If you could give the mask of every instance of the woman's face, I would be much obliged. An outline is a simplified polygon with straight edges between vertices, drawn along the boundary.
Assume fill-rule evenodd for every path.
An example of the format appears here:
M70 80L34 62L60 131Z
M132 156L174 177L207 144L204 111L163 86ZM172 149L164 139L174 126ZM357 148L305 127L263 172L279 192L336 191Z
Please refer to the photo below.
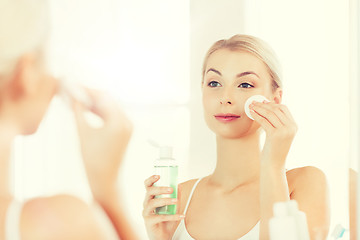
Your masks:
M250 53L242 51L233 51L226 49L221 49L214 52L209 58L206 66L205 73L202 85L203 101L205 120L210 129L218 136L226 138L240 138L256 131L260 127L256 122L248 118L245 113L244 106L245 102L250 96L259 94L264 96L273 102L274 96L272 89L272 81L266 65L258 58Z
M38 81L36 81L33 91L27 97L28 99L26 104L24 104L29 106L23 110L23 114L27 116L24 117L25 121L22 123L23 127L22 134L32 134L36 131L40 124L46 112L51 101L57 90L57 81L43 70L38 72Z
M15 76L9 83L4 91L8 94L2 98L3 103L1 111L2 119L16 127L18 134L26 135L34 133L38 128L40 123L43 118L51 100L55 93L57 88L57 81L46 73L46 71L36 58L36 57L31 56L23 59L20 65L23 66L17 68Z

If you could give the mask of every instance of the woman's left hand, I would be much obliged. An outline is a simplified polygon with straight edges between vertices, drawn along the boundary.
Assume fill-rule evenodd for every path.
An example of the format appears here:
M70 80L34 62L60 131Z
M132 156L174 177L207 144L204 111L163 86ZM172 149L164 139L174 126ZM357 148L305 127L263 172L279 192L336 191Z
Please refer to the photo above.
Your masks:
M121 166L132 132L132 124L123 111L118 105L115 100L109 97L107 93L89 89L85 89L92 102L92 106L89 108L74 99L73 106L76 119L84 164L91 190L96 200L101 201L105 200L110 196L117 192L117 180L120 166ZM85 116L85 111L90 111L103 120L103 127L95 128L90 125Z
M279 104L272 102L254 102L249 106L251 114L256 122L259 123L266 133L266 138L264 147L262 153L262 163L269 163L273 166L284 168L287 155L290 149L293 140L297 131L297 126L289 110L285 105Z

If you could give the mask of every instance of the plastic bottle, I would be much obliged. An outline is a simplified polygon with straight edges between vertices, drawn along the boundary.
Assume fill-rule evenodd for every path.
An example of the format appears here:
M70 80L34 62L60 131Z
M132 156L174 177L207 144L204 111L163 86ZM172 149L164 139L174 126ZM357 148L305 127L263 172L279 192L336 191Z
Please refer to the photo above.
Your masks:
M156 198L177 198L177 187L178 169L178 165L176 161L172 156L172 147L164 146L160 146L159 158L154 163L155 174L160 176L160 179L153 186L162 186L169 187L173 188L173 192L171 194L167 194L157 195ZM156 208L156 214L176 214L176 204L172 205L168 205L161 207Z
M294 216L290 216L289 214L287 202L278 202L274 204L273 209L274 213L274 217L270 219L269 224L269 229L270 239L273 240L300 240L297 235L297 226L296 221Z
M305 213L299 210L297 202L294 200L283 202L278 202L274 204L273 209L274 213L274 217L269 221L269 225L270 239L273 240L310 240L306 216Z
M288 206L289 215L294 216L295 218L296 223L298 232L298 239L301 240L310 240L307 221L305 213L299 210L297 202L294 200L289 200L291 201L287 202Z

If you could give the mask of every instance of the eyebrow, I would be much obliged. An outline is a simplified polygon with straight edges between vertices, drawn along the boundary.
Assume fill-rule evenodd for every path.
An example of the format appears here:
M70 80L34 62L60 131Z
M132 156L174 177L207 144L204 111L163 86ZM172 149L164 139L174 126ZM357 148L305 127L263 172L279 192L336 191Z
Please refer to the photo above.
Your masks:
M222 76L221 72L213 68L209 68L211 69L208 69L206 73L210 72L210 71L214 72L219 75Z
M243 72L237 75L238 78L248 75L252 75L251 74L255 75L259 78L260 78L255 72L251 71L245 71L247 72Z
M237 79L238 78L248 75L252 75L250 74L256 75L259 79L260 77L255 72L251 71L245 71L247 72L243 72L236 75ZM222 76L221 72L213 68L209 68L211 69L208 69L206 73L210 72L211 71L221 76Z

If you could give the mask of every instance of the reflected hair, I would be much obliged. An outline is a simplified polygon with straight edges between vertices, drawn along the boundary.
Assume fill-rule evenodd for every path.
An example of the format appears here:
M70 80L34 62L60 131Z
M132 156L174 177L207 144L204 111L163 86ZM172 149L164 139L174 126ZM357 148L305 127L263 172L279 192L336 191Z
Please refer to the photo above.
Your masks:
M275 53L272 49L267 43L260 39L256 37L242 34L237 34L228 39L223 39L216 42L211 46L206 55L204 59L202 73L202 81L204 81L205 72L207 63L209 58L212 54L218 50L223 49L227 49L231 51L244 51L252 54L262 60L268 69L270 75L272 80L272 90L275 91L278 87L282 88L280 64L277 57Z
M0 77L11 73L15 67L18 60L23 54L33 52L41 58L43 54L46 41L49 21L48 2L47 0L0 0ZM0 86L2 80L0 78Z

